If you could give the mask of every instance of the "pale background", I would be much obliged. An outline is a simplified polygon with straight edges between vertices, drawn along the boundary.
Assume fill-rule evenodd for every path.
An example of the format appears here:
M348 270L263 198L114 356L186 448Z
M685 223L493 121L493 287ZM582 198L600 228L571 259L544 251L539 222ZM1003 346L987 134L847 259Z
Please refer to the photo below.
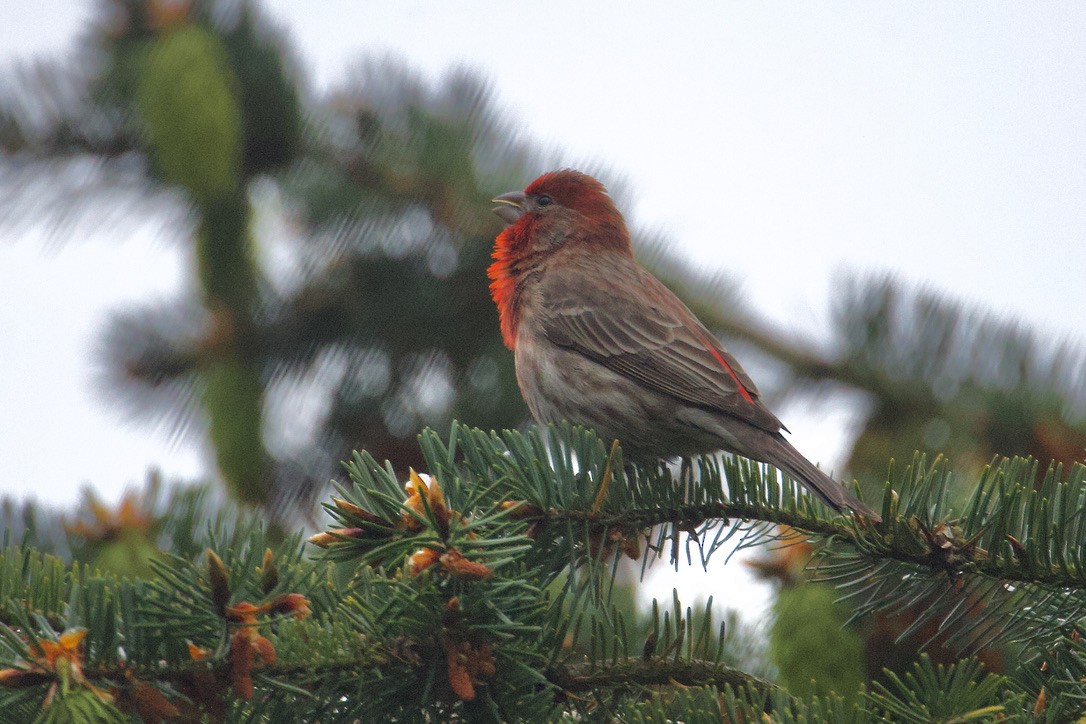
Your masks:
M1021 320L1054 340L1086 339L1086 3L813 3L483 2L379 2L272 0L263 6L289 30L315 93L334 85L362 54L398 54L430 79L459 64L479 68L492 80L499 100L519 126L572 164L602 164L634 192L628 215L644 226L665 231L692 260L740 279L747 303L784 328L818 337L841 273L885 272ZM146 239L167 232L150 220L120 239L108 229L80 229L91 238L58 244L41 226L0 229L0 493L70 506L87 482L111 501L155 464L171 476L196 477L207 473L207 457L191 443L127 423L95 388L95 345L107 312L129 303L171 297L181 286L188 264L179 245ZM68 52L93 7L89 2L6 0L0 4L0 63ZM846 404L781 411L799 448L829 467L839 464L856 416ZM697 574L697 589L757 612L767 595L736 565Z

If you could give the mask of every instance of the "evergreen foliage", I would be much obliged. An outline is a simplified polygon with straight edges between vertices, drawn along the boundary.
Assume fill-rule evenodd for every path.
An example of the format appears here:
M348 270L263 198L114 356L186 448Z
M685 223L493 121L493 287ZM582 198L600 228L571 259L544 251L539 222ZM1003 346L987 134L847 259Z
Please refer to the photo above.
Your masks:
M860 634L851 627L846 626L849 616L849 609L837 602L839 593L829 586L813 584L784 587L778 594L772 610L773 621L769 632L774 660L778 664L780 684L799 696L824 695L834 692L853 701L867 679L863 669L862 642Z
M216 721L460 718L729 721L785 721L1068 720L1081 713L1082 522L1086 402L1086 355L959 304L882 279L847 280L838 293L830 346L777 330L744 308L729 279L703 276L664 251L668 241L634 230L639 254L741 356L781 372L766 397L841 391L863 394L868 409L847 464L870 497L882 500L887 522L877 528L830 514L776 474L743 460L698 459L678 471L634 469L587 433L561 429L550 439L453 427L449 440L416 430L461 419L485 428L516 427L526 417L483 279L496 226L486 200L555 165L504 118L484 82L462 70L428 84L395 60L365 61L327 98L306 95L286 41L250 3L105 1L74 61L25 65L0 81L0 217L54 225L65 239L80 222L123 229L135 219L159 218L189 245L195 273L193 297L117 313L103 336L104 359L114 399L142 418L205 431L233 498L262 505L273 527L261 531L205 489L149 497L113 514L90 499L77 519L6 502L0 513L6 549L0 569L0 616L5 624L0 720L206 719ZM731 618L721 632L712 608L668 602L636 611L620 557L720 565L722 549L782 544L795 529L816 548L816 560L777 600L772 667L747 654L748 635ZM282 534L322 492L336 460L365 447L348 465L353 482L326 505L335 522L320 562ZM325 411L302 448L276 449L276 404L300 394L321 399ZM295 262L286 279L267 279L259 257L273 237ZM907 459L915 448L947 453L961 472L918 458L884 476L888 458ZM405 498L401 473L411 464L433 475L442 493L415 476ZM865 639L868 688L857 692L857 635ZM887 639L904 651L893 663L871 652ZM268 216L288 221L290 233L267 233ZM919 643L932 655L913 663Z
M118 312L108 326L102 345L110 392L135 417L208 434L227 481L243 500L260 501L272 516L317 499L336 462L360 446L403 467L422 464L411 438L424 425L444 429L454 418L493 428L516 427L527 417L486 290L484 271L498 224L486 200L559 163L507 119L483 79L459 69L430 84L396 60L369 58L350 70L341 86L323 97L307 94L288 39L250 2L109 0L91 23L72 62L28 64L0 79L0 217L64 224L162 218L179 237L191 239L200 295ZM744 307L730 278L703 275L667 251L669 241L633 226L637 252L710 327L756 366L758 349L781 375L762 384L769 397L827 392L861 393L869 406L846 467L864 483L877 484L890 457L901 459L917 449L949 453L962 469L979 468L996 453L1071 463L1086 446L1086 356L1071 344L1053 345L1016 325L885 278L843 280L836 298L829 346L805 338L799 330L777 330ZM311 439L289 446L267 445L284 436L275 412L291 396L310 395L321 402ZM272 240L286 246L294 265L286 279L267 280L258 257ZM258 224L260 214L283 217L291 233L274 235ZM611 189L626 207L620 182Z
M208 525L199 545L155 559L149 579L119 579L27 548L9 547L0 558L0 709L28 721L171 720L246 721L391 720L547 721L561 719L652 721L749 720L766 714L772 721L983 720L1065 720L1080 713L1086 661L1079 633L1082 545L1076 524L1086 490L1086 468L1052 469L1035 492L1030 462L996 460L978 482L976 495L959 511L942 502L950 473L919 460L885 486L882 525L835 515L774 470L737 458L701 458L677 471L624 465L618 446L607 446L589 431L562 426L538 433L491 433L455 424L447 440L427 430L418 439L431 478L411 474L406 484L366 452L356 453L346 468L351 482L325 505L333 523L312 538L314 557L296 535L273 547L263 529L250 523ZM1021 647L1021 665L1007 676L990 675L968 656L949 668L921 659L910 672L864 691L797 695L728 664L728 632L713 621L711 603L700 616L677 599L655 607L648 634L638 631L613 601L615 573L620 557L675 557L684 541L714 567L726 539L748 545L776 537L782 521L817 545L819 570L863 592L863 607L893 606L943 590L932 615L966 647L999 635ZM984 598L980 622L956 614L966 591Z

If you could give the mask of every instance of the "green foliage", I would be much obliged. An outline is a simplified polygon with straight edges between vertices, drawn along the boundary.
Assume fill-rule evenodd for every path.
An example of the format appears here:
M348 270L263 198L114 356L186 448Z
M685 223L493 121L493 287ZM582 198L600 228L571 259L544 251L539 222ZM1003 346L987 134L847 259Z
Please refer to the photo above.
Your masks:
M119 576L146 577L151 573L150 561L158 554L159 550L147 536L138 531L124 531L121 535L100 547L97 553L89 562L93 569Z
M211 308L212 313L225 310L234 315L233 324L245 326L250 325L257 301L259 274L255 251L249 229L250 215L248 200L242 193L236 193L201 206L200 223L195 245L199 281L203 291L205 304ZM237 336L240 330L226 329L227 337ZM220 321L213 318L213 324Z
M199 543L154 560L150 580L119 580L24 549L10 549L0 556L0 709L62 718L72 706L109 706L144 717L133 701L236 721L417 719L482 721L621 720L625 721L710 720L830 721L1030 719L1035 705L1050 721L1066 720L1080 713L1086 656L1073 619L1037 615L1051 600L1055 575L1066 598L1081 588L1070 565L1081 546L1028 538L1013 564L946 533L928 536L927 528L1032 518L1042 504L1066 527L1058 496L1044 503L1013 493L1032 470L1016 462L992 467L1006 477L997 497L987 476L980 484L984 515L972 505L954 525L946 521L940 497L943 477L930 472L904 475L883 503L884 523L876 527L826 511L791 482L745 460L704 458L674 474L666 468L629 467L590 432L560 425L546 434L493 433L456 425L446 441L428 430L418 440L431 480L413 477L405 488L390 468L359 452L347 467L351 482L326 506L335 524L312 539L326 550L322 560L306 558L297 536L270 548L265 531L254 525L215 526L198 535ZM858 700L782 688L730 666L732 638L714 619L711 600L701 613L675 599L666 607L656 604L645 632L615 603L617 556L643 541L644 556L662 556L676 537L693 533L706 563L732 535L742 544L778 537L777 522L785 522L820 545L824 568L855 566L858 559L910 567L896 584L896 601L927 594L929 578L1015 575L1019 607L1032 610L1034 634L1010 627L1022 642L1023 664L1011 677L989 676L969 659L945 669L922 660L908 677L891 676ZM803 627L803 617L831 603L825 587L810 587L780 615ZM1057 477L1041 493L1082 485L1077 468L1069 480ZM876 588L887 572L867 573ZM95 691L116 696L109 705ZM43 650L67 652L52 660ZM1001 531L1022 531L1008 522Z
M836 600L839 594L829 585L809 584L782 588L773 606L773 623L770 629L771 651L772 657L780 672L780 683L795 695L808 698L834 692L846 700L853 701L866 680L863 664L863 642L858 632L845 626L849 614Z
M0 558L0 603L3 607L5 617L15 616L19 607L24 606L47 617L59 614L66 601L69 579L78 575L78 570L69 571L63 562L55 557L38 553L28 549L8 548ZM33 581L33 586L27 586L27 581Z
M263 382L253 356L252 316L256 312L258 271L250 237L248 200L241 183L242 155L249 166L266 169L284 163L296 144L299 123L296 97L283 75L276 54L256 39L248 13L231 35L233 57L228 54L221 38L200 25L188 24L154 39L139 86L138 104L158 166L167 181L187 189L196 201L199 224L196 248L200 282L212 322L202 371L203 403L220 471L236 500L252 504L268 503L268 479L265 474L262 429ZM246 82L266 84L237 98L238 81L229 64L240 63ZM259 101L280 100L275 110L263 111ZM272 152L264 146L285 143ZM244 139L245 129L255 135Z
M244 2L239 11L241 16L233 27L222 34L222 41L230 57L232 69L238 81L244 141L243 172L247 176L271 172L292 163L300 151L302 128L301 107L295 78L287 72L285 54L286 42L259 20L253 6Z
M720 721L720 713L729 721L764 721L783 724L831 723L850 724L883 721L926 723L941 722L960 724L967 722L1036 722L1023 695L1007 678L986 674L977 662L968 659L950 667L934 666L927 657L922 657L904 678L893 677L893 684L889 687L876 684L873 692L860 691L860 699L843 698L834 694L789 699L781 692L764 693L745 689L728 688L719 693L706 690L681 693L690 701L696 716L704 716L707 710L716 709L718 718L703 721ZM673 706L669 710L661 705L655 718L636 719L642 721L671 721L683 717L684 710ZM643 709L654 705L661 697L636 707ZM1040 720L1055 721L1050 711ZM671 715L667 720L659 715L665 712Z
M444 428L455 417L486 427L516 427L527 413L515 388L511 357L501 346L484 281L490 243L499 227L486 200L559 163L525 138L501 113L484 80L456 71L431 84L387 58L358 65L335 92L322 98L302 93L287 37L273 29L255 3L196 2L176 9L178 29L170 32L154 19L158 4L118 0L91 23L87 53L70 66L41 64L23 72L0 104L0 145L13 170L38 167L57 196L43 203L40 184L9 183L0 199L22 199L25 218L39 222L48 203L70 220L72 200L86 198L96 224L107 214L140 219L163 204L156 180L179 184L199 200L204 185L243 199L254 173L276 173L269 184L289 208L291 252L299 261L294 283L262 291L259 318L233 303L237 324L253 333L240 344L264 388L304 385L329 409L310 445L293 459L269 456L258 446L250 452L278 499L312 502L337 461L359 444L402 467L420 462L409 435L424 425ZM719 335L766 352L784 383L766 388L767 397L845 389L870 394L871 408L848 465L864 481L881 479L885 459L920 449L945 451L965 470L1002 453L1071 462L1086 447L1083 354L1070 345L1053 345L1017 326L886 278L847 282L838 291L830 345L795 334L781 335L739 303L730 280L703 274L661 252L667 241L634 230L639 253ZM119 393L147 418L202 422L200 384L208 361L183 300L122 314L110 325L108 362ZM254 303L255 268L234 264L265 240L239 233L222 257L201 253L200 264L223 263L222 277L235 279L239 296ZM103 170L73 194L56 162L92 154ZM159 173L143 177L124 161L137 153L155 161ZM18 196L23 186L33 189L34 199ZM230 285L214 284L223 299Z
M29 501L17 511L8 498L0 506L0 535L10 544L17 542L67 562L77 561L119 576L142 577L150 571L149 560L164 549L189 558L201 554L207 546L201 542L207 529L230 531L239 526L240 514L237 507L215 495L211 485L185 483L176 480L165 483L153 469L141 489L127 491L115 509L111 509L87 491L75 514L63 515ZM120 565L110 567L109 560Z
M215 199L233 193L239 182L242 148L242 119L234 88L236 82L229 66L228 57L220 39L206 29L193 25L187 25L161 37L152 44L139 85L138 101L158 166L166 180L184 187L199 200Z
M1007 320L929 290L912 290L891 277L845 279L835 293L832 327L833 353L828 356L810 345L780 338L754 325L717 318L718 324L749 340L789 367L791 377L783 391L804 396L826 391L832 382L867 394L871 406L849 456L848 469L863 478L881 478L886 459L906 457L917 449L950 455L962 470L979 470L993 455L1029 457L1066 463L1081 460L1086 441L1086 358L1081 347L1068 341L1057 342L1013 320Z
M1040 471L1023 460L1001 460L979 475L979 464L997 452L1068 461L1082 457L1086 415L1081 354L928 294L908 292L885 278L851 285L840 296L834 347L782 338L738 305L730 286L658 255L648 260L715 331L750 343L784 364L791 381L776 391L808 393L834 383L870 394L873 404L849 463L854 472L881 485L885 459L922 447L949 450L964 472L957 486L944 468L916 463L884 490L887 525L876 529L831 515L774 473L743 461L700 460L681 472L628 469L589 435L560 429L552 441L455 427L447 445L430 432L417 447L409 438L422 425L446 426L455 416L485 427L513 427L525 418L508 353L501 347L483 276L496 224L485 201L551 166L503 120L484 83L460 72L428 85L394 62L364 63L332 98L301 100L286 44L248 4L232 15L216 2L193 3L179 30L163 31L139 0L122 0L93 31L93 63L31 69L22 96L0 106L0 148L40 164L65 211L87 193L69 194L55 161L93 155L102 171L88 186L126 194L87 204L96 213L138 218L162 180L185 189L196 204L196 266L210 325L195 332L186 306L140 310L113 320L109 363L134 408L155 419L207 419L221 469L239 500L268 502L268 515L306 509L338 459L359 443L374 455L355 457L346 498L381 521L330 506L347 531L329 551L333 570L304 561L266 592L261 534L216 520L210 540L193 502L148 537L75 552L103 569L128 572L151 540L166 541L173 556L156 564L152 584L123 583L28 554L7 554L0 568L4 620L19 634L5 663L26 661L25 637L87 626L87 660L117 666L119 646L176 703L193 666L228 677L233 625L222 617L223 606L303 591L315 601L312 620L258 623L281 657L254 677L257 696L245 701L211 685L227 720L396 716L497 718L510 712L654 721L695 718L690 708L752 722L766 710L779 721L868 721L895 707L967 717L976 710L946 708L933 690L907 698L943 675L920 673L854 707L834 697L800 700L733 670L732 643L709 615L673 602L646 621L616 601L616 551L644 550L643 560L697 555L704 564L724 546L750 547L778 537L777 522L803 529L822 547L820 575L841 585L858 614L921 609L906 634L931 630L965 652L998 640L1018 641L1023 653L1012 680L1026 696L1001 714L1013 719L1046 690L1052 721L1079 712L1086 658L1077 634L1083 610L1081 548L1082 469ZM298 266L295 282L272 289L260 279L246 180L273 171L271 185L290 207ZM324 397L329 411L300 460L270 459L262 444L263 401L273 382ZM441 634L449 615L471 652L489 643L501 674L478 682L472 703L453 696ZM427 467L445 487L448 521L422 500L407 513L398 479L372 458ZM59 553L66 545L33 515L6 509L4 532ZM431 547L443 556L452 550L493 575L468 582L439 561L412 577L407 560ZM2 691L2 713L32 721L48 688ZM211 544L230 569L228 602L215 602L203 550ZM184 630L212 652L206 665L188 661ZM56 701L97 707L78 686ZM152 160L150 177L131 170L134 152ZM810 609L829 610L827 588L811 595ZM111 671L100 675L124 692L134 688ZM805 611L785 594L780 607L799 617ZM26 217L40 220L42 200L33 198ZM616 478L596 507L606 469ZM831 632L833 620L809 625L806 632ZM982 674L962 667L963 682Z
M935 665L925 656L915 663L913 670L902 677L892 674L890 686L876 682L869 698L893 720L918 724L935 721L1034 721L1023 710L1026 703L1020 692L1016 692L1011 682L1004 677L984 673L982 666L974 660L967 659L956 665L947 667Z
M630 699L614 712L614 721L628 722L632 724L668 724L679 720L693 724L720 724L722 712L719 693L711 687L697 687L674 691L651 693L647 699Z
M1031 482L1037 477L1036 462L1019 459L994 461L983 473L967 505L953 513L945 501L953 479L943 462L927 466L922 456L908 467L897 485L901 499L890 504L893 517L877 540L864 536L853 541L855 549L826 548L827 563L818 568L820 577L847 590L857 617L879 610L899 611L920 600L925 603L910 630L934 623L936 632L949 634L949 643L967 651L999 641L1018 641L1045 648L1070 632L1071 624L1086 614L1086 600L1083 596L1083 543L1081 511L1086 501L1086 466L1074 465L1066 475L1061 465L1051 465L1036 490ZM1067 627L1052 627L1052 621L1068 621Z
M110 703L104 701L91 691L84 689L76 689L58 694L48 708L42 710L33 720L34 724L88 724L92 722L99 724L130 724L131 720Z
M209 415L209 436L214 446L217 462L234 498L240 502L256 504L265 502L267 494L266 480L263 474L263 446L261 432L261 410L263 389L258 374L248 362L227 358L206 370L203 400Z

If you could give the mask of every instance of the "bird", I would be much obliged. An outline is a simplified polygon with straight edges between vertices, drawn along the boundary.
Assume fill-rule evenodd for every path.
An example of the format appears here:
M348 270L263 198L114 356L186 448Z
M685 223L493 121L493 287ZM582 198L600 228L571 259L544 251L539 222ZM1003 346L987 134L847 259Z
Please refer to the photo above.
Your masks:
M851 509L874 523L882 520L878 514L806 458L784 437L785 426L762 400L758 388L738 362L677 296L634 259L626 221L601 182L577 170L563 169L542 174L523 190L501 194L492 200L494 212L507 224L497 236L487 274L504 344L514 353L517 384L534 420L543 425L564 420L593 429L604 440L618 440L627 459L635 461L670 460L723 451L766 463L787 472L838 513Z

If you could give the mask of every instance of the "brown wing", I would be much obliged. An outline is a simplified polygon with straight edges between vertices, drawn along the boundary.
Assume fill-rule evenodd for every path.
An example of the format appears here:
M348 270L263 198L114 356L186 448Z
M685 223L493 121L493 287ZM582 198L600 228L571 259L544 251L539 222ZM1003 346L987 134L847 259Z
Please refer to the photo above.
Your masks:
M681 402L738 418L772 433L783 429L779 420L760 402L757 387L723 346L665 286L631 260L603 282L591 282L575 270L548 275L543 287L541 316L546 337L557 345L574 350L618 373Z

